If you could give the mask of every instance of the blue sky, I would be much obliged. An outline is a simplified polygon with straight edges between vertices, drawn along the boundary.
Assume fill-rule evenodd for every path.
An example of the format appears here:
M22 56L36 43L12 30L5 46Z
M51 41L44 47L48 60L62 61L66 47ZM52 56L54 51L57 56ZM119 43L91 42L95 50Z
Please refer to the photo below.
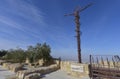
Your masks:
M52 53L52 56L57 57L61 57L67 59L77 59L77 46L76 39L74 36L76 35L75 30L74 16L69 16L65 17L64 14L72 13L77 6L84 6L89 3L92 2L95 4L84 11L80 13L81 17L80 19L81 25L82 36L81 37L81 47L82 51L83 59L87 59L89 54L118 54L119 56L120 48L120 42L119 44L120 36L119 38L120 30L120 0L0 0L0 49L7 49L19 47L25 49L30 45L34 45L37 43L43 43L45 42L51 46Z

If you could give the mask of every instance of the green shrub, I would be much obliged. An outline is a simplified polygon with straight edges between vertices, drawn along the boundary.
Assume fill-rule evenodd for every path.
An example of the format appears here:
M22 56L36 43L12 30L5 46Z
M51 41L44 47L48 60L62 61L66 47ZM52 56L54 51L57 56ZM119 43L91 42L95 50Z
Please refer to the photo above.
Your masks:
M33 63L39 60L39 59L43 59L45 65L48 65L46 64L50 63L51 59L52 61L52 56L50 55L51 51L51 50L50 46L45 43L42 44L38 43L34 46L28 46L28 49L26 50L20 49L22 48L13 49L9 50L7 54L5 55L5 59L9 60L13 62L17 62L21 63L25 61L27 57L29 59L31 63Z
M21 63L25 61L26 57L26 53L24 52L25 51L19 48L17 49L13 49L9 50L7 54L6 54L4 58L7 60L10 60L12 62L17 62Z

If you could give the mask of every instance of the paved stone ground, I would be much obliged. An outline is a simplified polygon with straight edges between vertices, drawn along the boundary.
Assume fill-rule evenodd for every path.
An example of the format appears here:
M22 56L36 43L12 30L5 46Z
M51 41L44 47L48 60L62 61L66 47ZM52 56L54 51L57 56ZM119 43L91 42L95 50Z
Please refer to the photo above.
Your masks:
M1 66L0 67L0 79L6 79L8 76L15 75L15 73L10 71L9 71Z
M80 78L79 78L73 77L69 75L63 71L62 70L58 70L58 71L53 72L49 74L44 75L42 79L80 79ZM81 78L82 79L91 79L87 77L83 78Z
M81 79L79 78L73 77L69 75L63 71L61 70L59 70L45 75L41 78L39 79ZM0 79L5 79L12 76L15 76L15 73L10 71L9 70L4 68L1 66L0 67ZM83 79L91 79L89 78L80 78Z

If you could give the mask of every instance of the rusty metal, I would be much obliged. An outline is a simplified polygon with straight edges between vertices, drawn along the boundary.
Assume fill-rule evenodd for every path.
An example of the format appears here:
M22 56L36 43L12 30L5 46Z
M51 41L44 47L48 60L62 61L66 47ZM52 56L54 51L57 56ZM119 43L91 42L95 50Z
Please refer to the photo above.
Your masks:
M90 78L93 79L120 79L120 57L117 55L90 55Z
M70 15L75 16L76 30L77 43L78 55L78 62L81 63L82 63L81 52L81 47L80 34L80 24L79 20L80 18L79 13L86 9L93 4L91 3L89 4L84 7L80 8L81 7L75 8L77 9L73 12L75 13L69 14L64 15L67 16L72 16Z

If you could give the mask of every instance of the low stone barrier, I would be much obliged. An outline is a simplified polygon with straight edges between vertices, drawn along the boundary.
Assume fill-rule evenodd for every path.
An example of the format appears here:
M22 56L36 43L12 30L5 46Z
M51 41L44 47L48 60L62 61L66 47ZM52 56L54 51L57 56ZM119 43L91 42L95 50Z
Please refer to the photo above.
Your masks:
M18 78L23 79L28 75L36 73L44 74L49 73L55 71L59 69L59 66L56 64L52 65L51 65L47 67L33 68L35 69L26 70L22 70L17 72L16 75Z
M34 74L30 74L24 77L26 78L23 79L40 79L40 73L32 73Z
M15 64L11 63L3 63L3 67L8 69L14 72L16 72L22 69L23 65L18 63L13 63Z
M22 69L23 65L18 63L14 64L11 64L10 66L10 70L14 72L16 72Z
M11 63L3 63L2 67L3 66L5 68L9 69L9 65L10 67Z
M43 66L44 62L43 59L39 59L39 60L34 63L34 64L38 64L39 66ZM27 57L25 63L30 65L31 67L31 65L30 61Z
M79 78L84 77L88 77L89 75L89 64L85 64L73 62L67 61L61 61L61 66L60 64L61 70L62 70L66 72L70 75L77 77L81 77Z
M5 60L0 60L0 65L4 65L2 64L6 62Z

